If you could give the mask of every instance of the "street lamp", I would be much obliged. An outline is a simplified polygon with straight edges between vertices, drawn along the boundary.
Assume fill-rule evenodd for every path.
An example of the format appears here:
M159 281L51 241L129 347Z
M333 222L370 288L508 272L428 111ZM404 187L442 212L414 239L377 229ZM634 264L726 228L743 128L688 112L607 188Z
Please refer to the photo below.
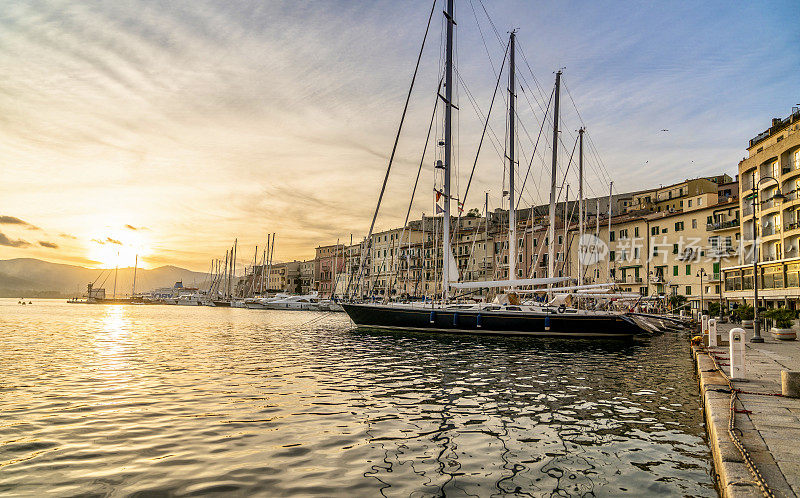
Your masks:
M700 316L702 317L703 313L704 303L704 292L703 277L708 275L704 268L700 268L697 275L700 279L700 289L701 293L700 306Z
M785 199L785 196L781 193L779 181L770 176L763 177L756 182L755 179L755 170L752 175L752 179L753 187L751 196L753 209L753 276L754 298L754 335L749 342L756 343L763 343L764 341L760 334L758 295L758 217L757 206L761 201L757 202L758 196L758 187L762 182L771 180L776 183L776 192L771 199L779 202Z

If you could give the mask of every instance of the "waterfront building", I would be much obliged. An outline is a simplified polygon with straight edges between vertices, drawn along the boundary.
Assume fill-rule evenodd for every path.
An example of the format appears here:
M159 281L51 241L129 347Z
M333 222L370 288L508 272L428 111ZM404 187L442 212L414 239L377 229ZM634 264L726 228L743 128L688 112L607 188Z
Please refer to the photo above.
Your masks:
M747 149L749 155L738 164L739 174L742 245L742 256L738 265L725 268L725 298L733 302L753 302L753 260L754 228L758 228L758 253L759 269L758 280L760 305L769 307L784 306L797 310L800 291L797 272L800 267L800 218L798 214L800 183L800 108L793 108L791 115L785 118L774 118L769 128L750 140ZM757 190L757 213L753 208L754 186ZM782 201L775 197L779 191L786 198Z
M316 286L315 273L316 260L312 259L312 260L301 261L299 264L300 288L300 294L308 294L315 290Z
M721 268L739 263L740 238L738 229L739 211L738 197L728 197L720 203L716 185L713 192L706 191L704 182L693 183L689 180L689 185L701 185L696 194L689 195L678 186L670 199L668 187L655 192L665 200L678 203L666 210L650 211L659 207L658 197L652 197L649 205L638 212L631 212L612 217L610 233L607 217L601 218L599 230L595 228L596 218L588 220L585 233L597 235L601 242L596 258L590 258L584 266L582 281L587 284L614 281L623 291L640 293L644 297L679 295L685 296L692 309L699 309L702 296L706 310L710 300L722 299ZM578 243L572 242L570 246L570 268L578 271ZM573 242L576 238L577 227L572 225Z
M291 261L293 262L273 263L269 271L268 278L269 283L268 288L273 291L277 291L289 293L300 293L302 289L300 274L300 261Z
M332 244L334 245L320 246L316 248L315 267L314 273L315 289L321 297L328 298L332 297L334 289L335 275L342 272L344 265L344 244Z
M417 249L417 245L422 243L422 221L411 221L405 229L401 227L374 233L372 237L369 285L371 295L384 296L397 293L399 289L404 289L401 293L409 292L413 284L413 277L409 277L408 268L408 261L404 259ZM422 254L416 254L417 265Z
M684 203L688 202L688 198L703 194L710 194L719 195L720 185L732 183L733 179L727 174L717 175L717 176L688 179L682 182L638 192L633 194L629 204L623 212L639 212L643 211L656 212L676 212L685 208Z

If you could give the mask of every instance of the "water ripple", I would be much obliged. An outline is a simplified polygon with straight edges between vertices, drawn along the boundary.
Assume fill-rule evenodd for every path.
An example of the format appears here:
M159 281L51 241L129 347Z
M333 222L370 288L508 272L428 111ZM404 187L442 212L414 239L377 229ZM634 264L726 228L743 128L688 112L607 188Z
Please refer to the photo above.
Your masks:
M488 337L464 337L354 331L343 314L303 326L314 313L155 306L89 306L43 301L22 308L13 300L0 300L0 337L5 351L0 360L0 398L3 408L0 431L0 493L18 495L276 495L461 496L544 495L573 496L631 494L715 496L699 405L684 337L667 335L632 344Z

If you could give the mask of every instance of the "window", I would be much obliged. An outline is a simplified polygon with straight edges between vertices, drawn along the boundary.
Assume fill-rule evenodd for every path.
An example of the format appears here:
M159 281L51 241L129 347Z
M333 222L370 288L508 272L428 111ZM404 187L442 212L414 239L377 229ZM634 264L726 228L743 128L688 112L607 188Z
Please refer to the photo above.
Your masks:
M615 232L613 231L611 231L609 237L609 241L612 241L612 243L615 239Z
M678 276L679 272L677 264L676 266L673 266L673 276Z
M611 250L610 252L609 250L609 261L615 261L615 251Z
M653 246L652 255L653 257L658 256L658 246Z
M538 239L533 239L533 247L537 247Z
M673 244L673 249L672 253L674 254L678 254L678 244ZM677 276L677 273L676 274Z
M687 207L692 207L692 200L690 199L688 200L687 201Z
M697 221L696 219L692 219L692 221L691 225L693 229L696 229L697 227Z
M639 227L634 227L634 237L639 237ZM627 235L627 229L626 231L626 237Z
M713 218L712 216L708 216L707 219L707 224L712 224L713 222Z
M675 225L675 231L683 231L684 229L684 222L682 221L680 222L676 222Z
M558 238L558 244L563 244L563 236L559 235Z
M659 227L657 226L655 226L651 228L651 235L658 235L659 233Z
M691 295L692 292L691 287L692 286L686 286L685 291L687 296Z
M686 271L686 275L691 275L691 264L687 264L685 269Z
M702 197L701 197L697 199L697 204L698 206L702 206L702 199L703 201Z

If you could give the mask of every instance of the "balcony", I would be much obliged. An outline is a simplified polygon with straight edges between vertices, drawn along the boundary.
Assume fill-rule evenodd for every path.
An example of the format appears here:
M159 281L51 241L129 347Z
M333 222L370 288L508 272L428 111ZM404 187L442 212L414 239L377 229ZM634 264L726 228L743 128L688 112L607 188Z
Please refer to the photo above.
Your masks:
M764 237L768 237L774 235L780 234L781 230L779 226L777 227L770 225L771 226L764 227L762 230L761 235Z
M707 224L707 231L718 231L730 229L739 228L740 222L739 218L732 220Z

